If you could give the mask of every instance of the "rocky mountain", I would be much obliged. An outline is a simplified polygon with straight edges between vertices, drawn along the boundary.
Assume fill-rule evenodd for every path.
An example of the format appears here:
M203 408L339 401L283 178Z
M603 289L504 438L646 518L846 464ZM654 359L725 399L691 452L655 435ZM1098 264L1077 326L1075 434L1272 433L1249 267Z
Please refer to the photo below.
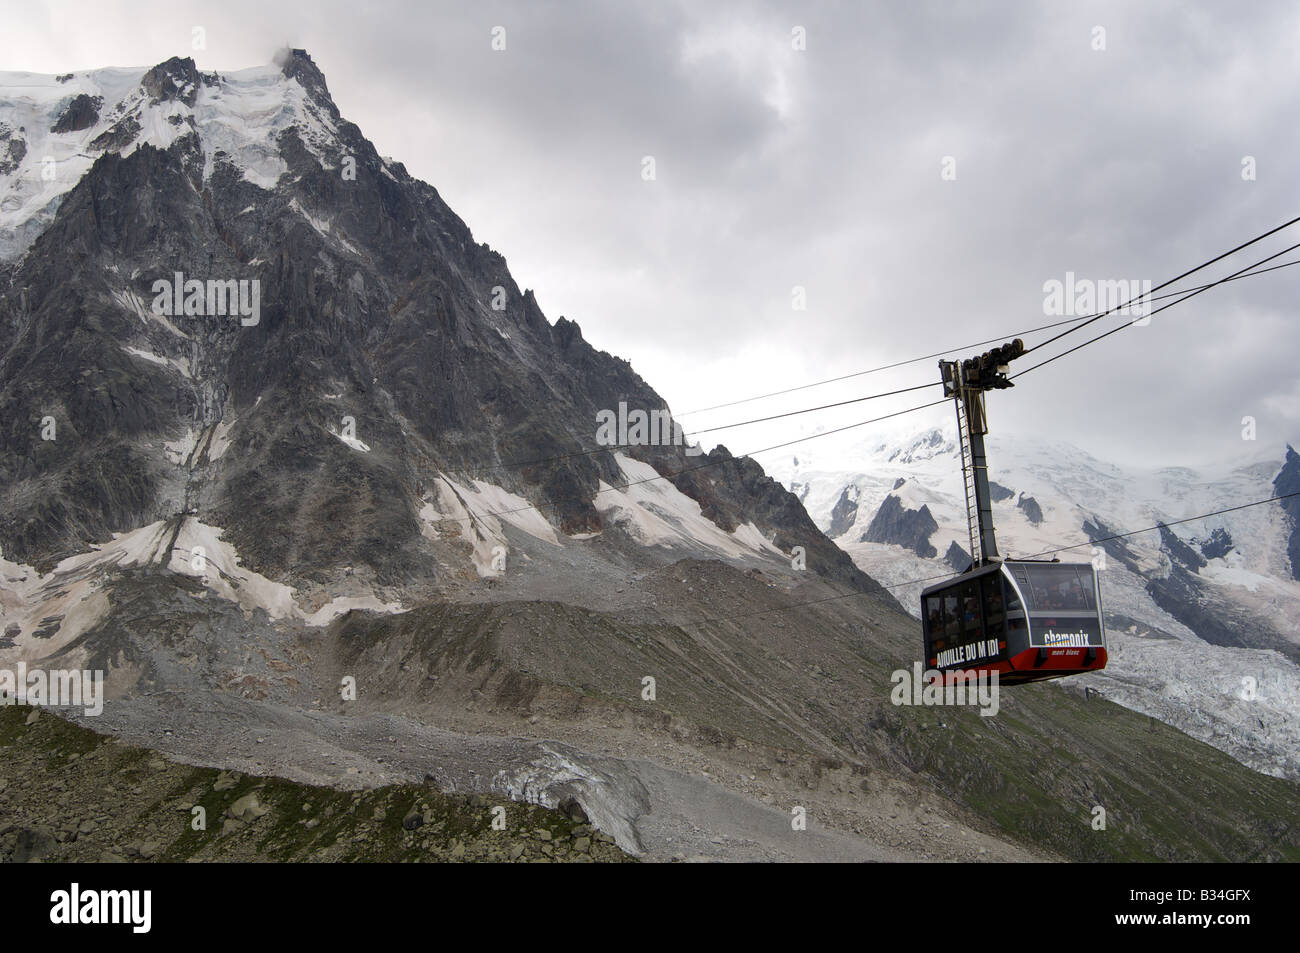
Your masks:
M1287 542L1287 555L1292 579L1300 580L1300 498L1292 497L1279 504L1288 515L1291 521L1289 538ZM1274 495L1281 496L1300 492L1300 455L1288 444L1284 465L1273 481ZM1231 544L1226 536L1221 540L1213 543L1217 549Z
M1149 732L1129 709L1043 685L1007 694L1008 728L978 714L891 705L891 675L914 661L916 628L895 599L816 526L826 487L815 477L795 495L752 460L684 446L664 402L627 362L597 349L563 316L553 322L431 187L376 150L334 104L323 74L303 50L288 50L267 68L211 73L180 57L147 69L0 76L0 665L106 670L103 714L66 717L161 755L169 802L197 798L217 812L238 811L216 773L184 774L172 761L241 775L240 797L264 789L287 812L302 785L386 791L343 833L361 842L374 813L419 799L409 785L428 785L458 800L429 799L429 812L472 824L465 812L496 798L573 811L629 854L656 859L1279 859L1297 857L1300 806L1291 784L1259 777L1178 731ZM908 477L877 533L912 538L918 562L950 519L942 496ZM245 856L259 838L242 828L226 846L163 838L174 856ZM68 777L86 797L112 772L138 773L110 751ZM2 741L28 760L45 758L47 736L9 718ZM1129 822L1121 837L1095 838L1084 798L1102 798ZM869 532L861 493L833 492L847 534ZM455 856L453 844L397 832L384 850ZM1205 790L1225 805L1209 829L1184 822ZM1053 528L1053 498L1036 484L1006 482L1043 505L1044 528ZM899 467L942 452L942 434L899 455ZM126 839L157 819L146 810L111 830ZM40 828L40 802L15 797L28 828ZM312 857L311 838L290 837L276 850ZM476 835L467 849L487 857L495 849ZM1042 805L1030 825L1018 805Z
M704 458L686 457L681 446L627 446L625 455L597 448L596 415L621 403L647 414L668 408L626 362L592 348L572 321L547 322L530 291L519 291L500 256L479 243L432 189L381 156L335 108L321 73L303 51L293 51L277 67L203 75L190 60L172 59L127 83L121 70L21 82L31 96L13 99L0 113L11 142L25 142L25 159L5 178L5 203L33 216L12 230L11 254L35 226L49 222L17 262L0 298L0 447L5 505L0 530L6 558L47 570L65 555L143 528L206 548L295 590L308 615L339 592L375 607L392 603L396 590L436 586L462 573L467 546L479 573L492 574L491 546L505 544L503 523L554 547L620 527L623 535L658 543L666 534L700 542L670 514L653 526L633 514L647 494L694 513L705 549L770 556L802 544L811 567L866 589L868 580L815 530L796 502L750 461L733 460L723 447ZM56 181L34 184L43 155L53 156ZM221 298L228 284L246 312Z
M1111 465L1067 444L994 435L990 440L990 474L995 477L994 517L1001 554L1025 556L1074 545L1059 557L1099 564L1112 657L1106 672L1085 679L1122 703L1163 718L1268 773L1300 777L1300 669L1300 589L1294 578L1295 517L1288 501L1188 523L1183 518L1279 494L1296 482L1300 459L1291 447L1276 455L1265 448L1216 469L1158 468L1139 470ZM946 570L963 571L969 564L966 515L954 429L938 429L885 441L867 441L820 459L813 447L772 471L804 487L807 510L861 566L891 586L910 613L919 613L918 592ZM935 527L922 538L896 516L923 508L934 517ZM1150 533L1088 545L1121 532L1154 526ZM1242 685L1271 684L1268 697ZM837 502L849 498L858 501L854 512ZM876 530L862 537L864 523Z
M925 503L918 509L909 509L904 507L897 496L891 492L880 505L867 528L860 538L859 542L894 543L910 550L923 558L931 558L937 555L937 550L929 541L930 536L939 528Z

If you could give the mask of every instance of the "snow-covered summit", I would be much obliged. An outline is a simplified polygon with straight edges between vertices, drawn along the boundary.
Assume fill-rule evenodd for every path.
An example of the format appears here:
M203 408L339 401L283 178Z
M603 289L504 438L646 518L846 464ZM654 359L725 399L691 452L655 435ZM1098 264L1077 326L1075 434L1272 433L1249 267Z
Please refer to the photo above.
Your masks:
M281 155L282 138L290 129L326 169L338 166L342 150L338 146L338 116L310 59L301 51L291 51L272 64L227 73L198 71L192 60L176 58L151 68L107 68L57 75L0 71L0 261L20 256L52 220L62 199L105 152L126 157L145 144L166 150L182 137L194 135L194 153L203 183L220 167L228 164L239 176L263 189L273 189L288 167Z

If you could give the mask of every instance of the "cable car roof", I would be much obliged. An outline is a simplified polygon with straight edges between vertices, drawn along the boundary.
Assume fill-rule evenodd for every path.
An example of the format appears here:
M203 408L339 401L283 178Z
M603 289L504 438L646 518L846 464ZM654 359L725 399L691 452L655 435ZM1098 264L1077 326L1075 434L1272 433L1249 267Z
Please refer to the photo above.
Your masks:
M1008 559L992 562L979 568L955 575L946 580L928 587L922 591L922 598L948 589L953 586L996 573L1002 573L1011 579L1010 566L1018 566L1053 569L1057 568L1085 569L1093 575L1093 565L1089 562L1065 562L1058 560L1020 560Z

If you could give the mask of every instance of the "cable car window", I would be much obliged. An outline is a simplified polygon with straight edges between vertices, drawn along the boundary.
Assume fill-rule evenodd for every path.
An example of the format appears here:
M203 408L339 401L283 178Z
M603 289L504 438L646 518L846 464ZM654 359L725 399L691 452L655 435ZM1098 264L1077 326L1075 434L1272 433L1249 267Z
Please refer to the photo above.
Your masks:
M1091 566L1080 566L1075 568L1076 575L1083 597L1085 608L1092 611L1097 611L1097 580Z
M954 592L944 595L944 635L949 636L954 636L959 634L961 630L961 616L959 610L959 598Z
M940 597L936 595L927 597L926 605L927 631L933 636L941 635L943 631L942 602Z
M1091 579L1085 585L1083 577L1087 574L1078 567L1067 564L1025 567L1031 591L1030 597L1034 611L1095 611L1095 602Z
M985 613L986 635L990 637L1001 637L1005 616L1002 595L1002 586L1000 574L992 574L986 576L981 580Z
M1015 586L1009 583L1005 587L1007 602L1006 608L1008 612L1023 611L1023 607ZM1023 581L1019 579L1016 581Z
M982 632L982 615L980 591L978 581L970 581L961 587L958 594L960 603L962 626L963 631L967 634L978 633Z

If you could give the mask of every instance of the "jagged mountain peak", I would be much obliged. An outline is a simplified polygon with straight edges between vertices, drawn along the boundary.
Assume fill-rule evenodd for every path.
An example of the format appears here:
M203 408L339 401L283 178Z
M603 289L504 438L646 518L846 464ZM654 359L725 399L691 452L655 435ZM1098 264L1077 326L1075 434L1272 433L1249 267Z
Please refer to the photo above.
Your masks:
M274 64L280 67L284 76L297 82L323 104L327 104L337 116L337 111L329 91L325 76L305 49L293 48L285 48L278 52L273 60Z
M1287 557L1293 579L1300 581L1300 497L1292 496L1279 504L1288 516L1291 523L1291 529L1287 542ZM1300 493L1300 456L1289 443L1283 465L1273 481L1274 495L1285 496L1294 493Z
M141 86L151 97L151 105L173 101L179 101L190 107L194 106L198 91L204 82L193 59L189 57L173 57L147 71L141 79Z
M924 431L900 445L881 444L876 447L876 456L888 463L897 464L906 464L954 454L957 449L955 427L936 427Z
M151 68L91 70L57 76L9 72L0 73L0 261L21 256L50 222L62 201L100 158L110 154L126 157L144 145L179 152L194 169L199 188L225 170L270 192L294 164L294 151L306 150L323 169L336 169L357 143L329 95L323 75L304 51L294 50L268 65L230 72L201 73L192 58L173 57Z

